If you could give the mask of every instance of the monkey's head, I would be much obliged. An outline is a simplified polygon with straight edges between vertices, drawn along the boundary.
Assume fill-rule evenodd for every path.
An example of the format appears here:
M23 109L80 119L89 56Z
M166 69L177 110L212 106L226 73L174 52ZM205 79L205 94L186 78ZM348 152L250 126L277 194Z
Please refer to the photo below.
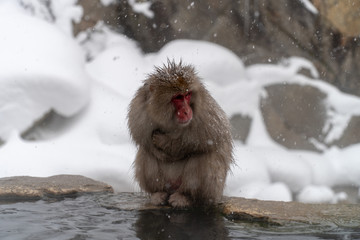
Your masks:
M165 127L169 126L170 127L176 126L183 127L188 126L191 122L195 114L196 109L198 105L198 93L201 88L201 84L196 74L193 66L189 65L183 65L181 61L177 65L173 60L172 62L168 61L168 64L161 67L157 67L154 73L150 74L148 79L145 82L149 89L148 105L147 109L152 119L157 123Z

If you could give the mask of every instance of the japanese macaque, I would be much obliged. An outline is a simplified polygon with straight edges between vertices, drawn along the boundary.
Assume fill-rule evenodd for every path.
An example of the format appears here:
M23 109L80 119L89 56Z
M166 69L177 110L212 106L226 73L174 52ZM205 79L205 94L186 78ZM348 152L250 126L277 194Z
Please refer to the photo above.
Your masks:
M144 191L151 194L151 203L157 205L164 205L169 204L174 207L181 208L196 204L214 204L221 199L227 174L233 161L232 152L232 141L229 122L224 112L205 88L196 74L193 66L169 61L162 67L156 67L155 71L144 81L144 85L139 88L129 107L128 124L132 138L138 147L138 151L134 162L135 178Z

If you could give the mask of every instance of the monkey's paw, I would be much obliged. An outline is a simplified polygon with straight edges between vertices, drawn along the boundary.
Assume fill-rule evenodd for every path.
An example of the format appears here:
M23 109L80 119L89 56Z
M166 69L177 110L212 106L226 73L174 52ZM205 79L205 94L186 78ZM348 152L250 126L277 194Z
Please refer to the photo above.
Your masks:
M187 207L191 205L191 201L184 195L178 192L175 192L175 193L171 195L169 199L169 203L172 207L179 208L183 208Z
M156 205L166 205L168 196L168 193L164 192L156 192L152 194L151 197L150 202L151 200L151 204Z
M152 134L152 141L155 146L159 149L163 150L165 147L168 141L168 140L165 134L160 132L161 131L154 131Z

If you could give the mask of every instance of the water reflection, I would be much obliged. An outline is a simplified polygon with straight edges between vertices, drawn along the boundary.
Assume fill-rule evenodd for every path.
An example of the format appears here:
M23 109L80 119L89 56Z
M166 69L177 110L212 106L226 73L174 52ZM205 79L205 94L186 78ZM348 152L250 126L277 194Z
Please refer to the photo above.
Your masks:
M76 198L66 198L62 200L28 202L8 203L0 203L0 240L25 239L31 240L46 239L62 239L66 240L95 239L198 239L257 239L261 240L278 239L286 240L305 239L309 240L326 239L360 239L360 226L354 226L350 228L340 228L336 224L328 225L321 225L298 223L290 223L283 226L264 224L259 222L243 221L232 221L225 218L217 211L212 209L177 210L171 209L143 210L123 210L117 206L125 206L125 202L132 201L131 207L136 205L136 198L124 195L87 195Z
M225 225L225 220L219 213L214 210L203 210L197 209L195 210L153 210L143 211L139 213L138 219L135 224L135 229L137 237L141 239L209 239L207 240L216 239L228 239L228 231Z

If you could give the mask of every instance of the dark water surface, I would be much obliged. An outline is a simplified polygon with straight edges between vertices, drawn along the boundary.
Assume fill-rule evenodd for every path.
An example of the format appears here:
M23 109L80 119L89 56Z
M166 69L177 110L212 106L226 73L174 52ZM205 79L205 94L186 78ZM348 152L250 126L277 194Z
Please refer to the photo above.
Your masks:
M360 229L346 229L333 226L321 226L293 223L286 226L276 226L250 222L232 221L227 219L216 211L192 210L145 210L141 211L121 210L114 208L106 207L102 204L103 198L95 195L86 195L76 198L68 198L61 201L44 201L13 203L0 203L0 240L29 239L98 239L102 240L109 239L285 239L360 239Z

